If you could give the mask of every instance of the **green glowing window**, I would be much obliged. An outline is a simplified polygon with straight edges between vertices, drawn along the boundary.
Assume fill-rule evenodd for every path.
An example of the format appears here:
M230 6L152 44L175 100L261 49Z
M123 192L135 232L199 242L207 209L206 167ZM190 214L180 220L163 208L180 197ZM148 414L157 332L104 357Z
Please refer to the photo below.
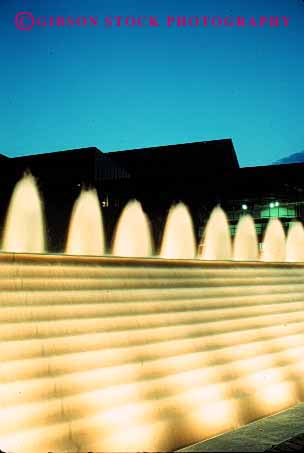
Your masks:
M263 224L257 223L255 225L256 229L256 233L259 235L263 232L264 226Z
M233 237L236 233L236 230L237 226L235 225L230 225L229 229L230 227L230 232Z
M260 212L260 217L263 218L282 217L295 217L296 215L296 210L295 208L279 207L271 207L264 209Z

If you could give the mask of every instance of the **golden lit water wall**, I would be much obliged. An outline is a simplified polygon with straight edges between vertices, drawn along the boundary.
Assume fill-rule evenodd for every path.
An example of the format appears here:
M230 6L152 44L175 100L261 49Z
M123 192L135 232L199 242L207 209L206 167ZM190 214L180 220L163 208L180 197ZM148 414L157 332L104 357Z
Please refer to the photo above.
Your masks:
M16 453L102 451L150 451L173 450L239 426L292 405L303 398L304 357L304 265L290 264L255 263L113 258L94 258L62 256L2 254L0 258L1 340L0 346L1 370L0 449Z

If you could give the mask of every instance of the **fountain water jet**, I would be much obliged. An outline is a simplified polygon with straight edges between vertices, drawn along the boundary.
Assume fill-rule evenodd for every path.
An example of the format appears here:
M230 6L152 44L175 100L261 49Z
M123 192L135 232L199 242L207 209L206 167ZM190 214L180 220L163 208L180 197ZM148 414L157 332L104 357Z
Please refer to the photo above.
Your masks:
M163 236L160 254L161 258L178 259L193 259L196 254L196 244L192 220L188 208L182 203L180 203L175 206L171 207L167 218Z
M203 248L200 258L206 260L230 260L232 255L232 248L231 239L228 220L226 215L222 208L218 206L219 207L214 208L207 223L207 225L204 233Z
M286 243L286 261L294 262L298 261L299 262L304 261L304 229L301 223L297 221L292 224L288 231Z
M45 231L42 202L40 197L35 179L31 174L25 174L23 178L17 183L14 189L9 206L6 219L2 244L2 250L12 252L41 253L45 252Z
M278 218L269 221L265 232L261 260L264 261L285 261L286 245L285 235L282 224Z
M83 190L75 202L72 212L69 228L66 249L66 254L77 255L103 255L105 247L104 242L104 234L102 218L98 197L96 190Z
M121 214L117 225L114 237L114 242L112 254L115 256L130 257L146 257L151 256L153 247L152 242L152 237L148 218L144 212L143 212L141 204L137 201L133 200L126 205Z
M245 215L240 218L238 223L234 240L233 249L233 259L241 261L256 261L258 258L258 244L255 226L253 219L250 215Z

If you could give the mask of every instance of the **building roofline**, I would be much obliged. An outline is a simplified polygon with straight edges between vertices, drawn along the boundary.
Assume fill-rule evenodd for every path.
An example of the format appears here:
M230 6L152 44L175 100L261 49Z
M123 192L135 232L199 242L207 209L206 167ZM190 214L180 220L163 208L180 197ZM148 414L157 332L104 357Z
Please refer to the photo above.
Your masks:
M48 153L41 152L33 154L29 154L18 156L12 157L6 156L2 154L2 156L6 157L12 160L17 160L27 158L32 158L45 156L47 157L62 154L79 152L92 151L99 154L104 154L100 149L94 146L90 147L86 147L71 149L54 151L52 152L46 152Z
M177 144L158 145L150 146L134 148L119 150L104 151L108 154L115 153L119 153L146 150L144 151L156 149L170 148L189 145L203 144L207 144L223 142L230 142L234 149L232 138L223 138L225 139L206 140L190 142L176 143Z

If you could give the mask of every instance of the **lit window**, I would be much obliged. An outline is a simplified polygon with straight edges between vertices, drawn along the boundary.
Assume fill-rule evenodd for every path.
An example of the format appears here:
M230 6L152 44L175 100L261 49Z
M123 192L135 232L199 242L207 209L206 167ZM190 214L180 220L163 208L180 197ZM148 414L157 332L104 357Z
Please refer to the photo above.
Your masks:
M101 203L102 207L108 207L109 205L109 197L107 193L105 197L105 198Z

